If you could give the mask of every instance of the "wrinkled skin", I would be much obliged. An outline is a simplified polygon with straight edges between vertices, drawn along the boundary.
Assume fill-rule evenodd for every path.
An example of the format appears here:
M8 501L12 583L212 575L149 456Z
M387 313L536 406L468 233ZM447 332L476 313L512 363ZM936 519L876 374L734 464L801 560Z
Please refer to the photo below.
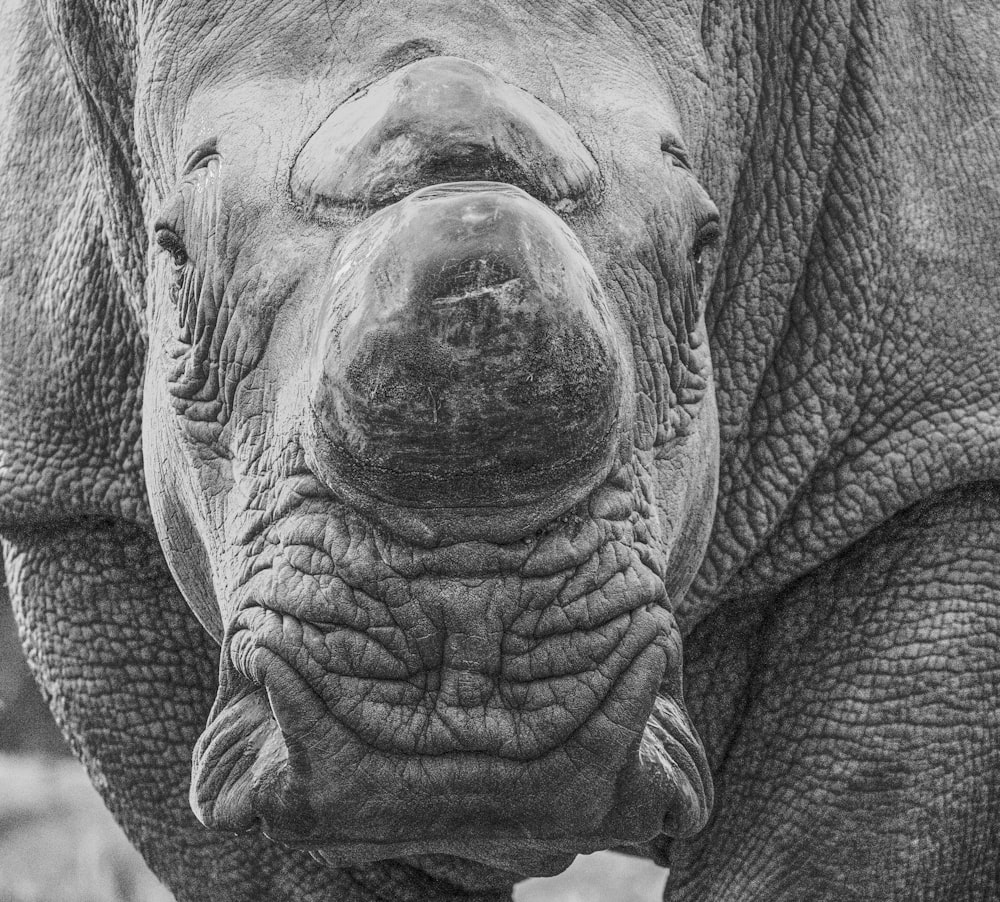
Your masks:
M1000 894L1000 669L998 659L1000 314L996 190L1000 177L999 15L985 3L948 14L906 4L560 4L328 3L312 7L111 3L6 5L3 87L0 513L6 575L36 678L115 816L179 899L503 899L520 876L559 871L577 852L619 846L671 865L668 897L686 900L991 899Z

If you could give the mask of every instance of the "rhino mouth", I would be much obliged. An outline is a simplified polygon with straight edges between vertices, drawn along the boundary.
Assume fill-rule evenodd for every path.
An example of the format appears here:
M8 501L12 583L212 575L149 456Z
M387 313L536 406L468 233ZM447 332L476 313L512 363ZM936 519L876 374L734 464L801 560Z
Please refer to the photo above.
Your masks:
M250 581L224 640L218 698L194 755L192 807L207 827L238 832L258 829L282 844L308 849L333 867L404 856L448 855L526 874L555 873L581 852L644 842L664 833L678 837L701 829L711 805L711 785L703 750L682 704L680 638L661 579L654 571L635 516L616 523L592 518L511 548L458 547L423 558L411 549L412 573L369 574L364 592L355 577L366 556L394 561L385 544L355 538L348 561L327 544L311 548L311 573L302 572L303 539L322 518L328 540L330 511L301 510L275 527L281 554ZM289 591L294 568L302 591Z

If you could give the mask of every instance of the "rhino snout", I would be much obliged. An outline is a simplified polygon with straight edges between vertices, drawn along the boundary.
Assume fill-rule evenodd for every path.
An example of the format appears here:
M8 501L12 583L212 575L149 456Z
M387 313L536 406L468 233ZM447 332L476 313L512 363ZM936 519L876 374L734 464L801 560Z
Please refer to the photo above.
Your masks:
M554 213L516 187L474 181L425 188L367 219L342 245L327 289L313 362L311 457L319 476L338 492L411 508L467 508L514 507L544 500L550 510L554 495L564 508L584 495L610 468L619 439L625 365L600 284L575 238Z

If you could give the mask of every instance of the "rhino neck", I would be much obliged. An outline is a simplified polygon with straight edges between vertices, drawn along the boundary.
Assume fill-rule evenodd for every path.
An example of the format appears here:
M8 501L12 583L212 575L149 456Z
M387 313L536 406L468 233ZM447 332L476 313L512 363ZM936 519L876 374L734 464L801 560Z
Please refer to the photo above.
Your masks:
M836 554L901 509L955 485L996 475L996 415L991 408L998 377L996 291L987 272L998 252L987 202L948 187L989 181L989 146L996 147L996 129L976 126L990 98L956 107L938 87L922 86L912 75L921 60L932 71L932 24L896 23L893 35L869 10L844 3L811 3L760 11L752 21L718 10L704 21L706 44L718 77L717 110L702 172L729 228L707 312L719 408L721 448L719 506L707 556L680 615L685 631L723 598L777 590ZM972 148L958 154L952 141L962 135ZM983 71L975 78L990 86L996 81Z

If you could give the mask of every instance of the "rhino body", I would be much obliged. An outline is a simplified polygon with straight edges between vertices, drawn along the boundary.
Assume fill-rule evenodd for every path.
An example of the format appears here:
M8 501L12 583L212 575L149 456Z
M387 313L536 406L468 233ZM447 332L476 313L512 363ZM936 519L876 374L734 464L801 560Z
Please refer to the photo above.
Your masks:
M0 525L6 578L32 667L60 724L119 822L178 899L501 899L524 876L559 872L578 853L617 847L669 865L671 900L995 899L1000 892L1000 565L1000 252L1000 15L992 4L595 2L227 4L14 1L3 4L0 356Z

